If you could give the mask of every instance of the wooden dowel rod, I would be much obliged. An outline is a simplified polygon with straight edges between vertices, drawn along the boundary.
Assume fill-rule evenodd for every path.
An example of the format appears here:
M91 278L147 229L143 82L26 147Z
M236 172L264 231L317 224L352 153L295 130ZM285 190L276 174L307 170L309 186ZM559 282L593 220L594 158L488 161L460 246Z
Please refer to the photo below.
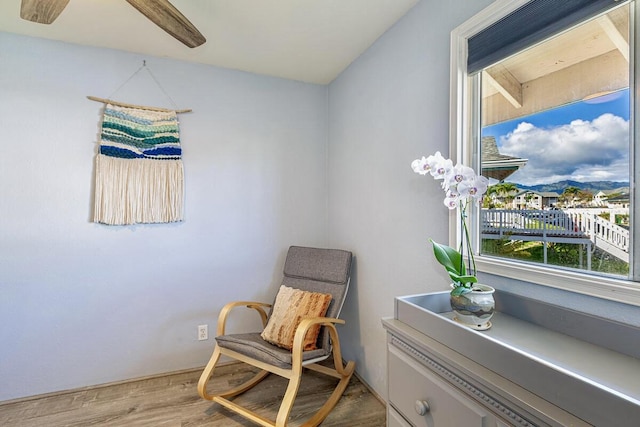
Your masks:
M92 96L87 96L88 99L102 103L115 105L123 107L133 108L147 110L165 112L188 113L193 111L190 109L175 110L162 108L137 105L120 102L111 100Z

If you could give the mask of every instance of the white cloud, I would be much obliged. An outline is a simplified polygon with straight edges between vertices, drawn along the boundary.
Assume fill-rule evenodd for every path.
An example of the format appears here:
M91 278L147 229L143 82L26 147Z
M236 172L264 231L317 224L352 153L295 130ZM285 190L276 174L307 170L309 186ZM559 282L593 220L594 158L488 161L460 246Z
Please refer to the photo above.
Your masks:
M514 131L502 136L498 142L502 154L528 159L527 165L511 176L508 180L525 185L545 184L567 179L585 182L602 180L621 181L629 181L629 122L620 117L607 113L591 121L575 120L568 124L550 128L539 128L528 122L521 122Z

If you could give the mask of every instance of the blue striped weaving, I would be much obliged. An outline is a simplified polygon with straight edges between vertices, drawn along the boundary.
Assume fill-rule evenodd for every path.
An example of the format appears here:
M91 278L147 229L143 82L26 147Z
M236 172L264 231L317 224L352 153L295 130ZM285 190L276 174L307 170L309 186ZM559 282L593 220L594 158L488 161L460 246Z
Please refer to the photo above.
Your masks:
M142 158L160 160L181 159L181 149L177 116L175 112L162 112L121 107L108 104L105 109L101 129L100 154L112 157L125 158Z

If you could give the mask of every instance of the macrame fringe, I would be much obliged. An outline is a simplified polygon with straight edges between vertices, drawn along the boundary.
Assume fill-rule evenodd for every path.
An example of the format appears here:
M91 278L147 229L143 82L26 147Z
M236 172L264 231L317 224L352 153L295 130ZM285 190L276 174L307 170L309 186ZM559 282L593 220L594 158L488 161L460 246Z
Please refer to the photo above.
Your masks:
M182 160L158 160L117 158L98 154L96 158L96 178L95 193L94 222L112 225L126 225L142 223L162 223L183 221L183 210L184 176Z

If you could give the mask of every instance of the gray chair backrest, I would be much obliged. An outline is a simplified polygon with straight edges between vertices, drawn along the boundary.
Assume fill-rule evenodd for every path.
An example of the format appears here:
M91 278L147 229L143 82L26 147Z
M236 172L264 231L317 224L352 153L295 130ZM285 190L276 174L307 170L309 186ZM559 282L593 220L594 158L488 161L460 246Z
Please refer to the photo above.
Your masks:
M291 246L288 252L284 267L284 276L282 285L306 291L332 294L332 300L327 311L326 317L338 318L342 308L347 292L351 274L352 252L336 249L327 249ZM330 344L328 333L324 327L319 337L319 347L328 349Z

